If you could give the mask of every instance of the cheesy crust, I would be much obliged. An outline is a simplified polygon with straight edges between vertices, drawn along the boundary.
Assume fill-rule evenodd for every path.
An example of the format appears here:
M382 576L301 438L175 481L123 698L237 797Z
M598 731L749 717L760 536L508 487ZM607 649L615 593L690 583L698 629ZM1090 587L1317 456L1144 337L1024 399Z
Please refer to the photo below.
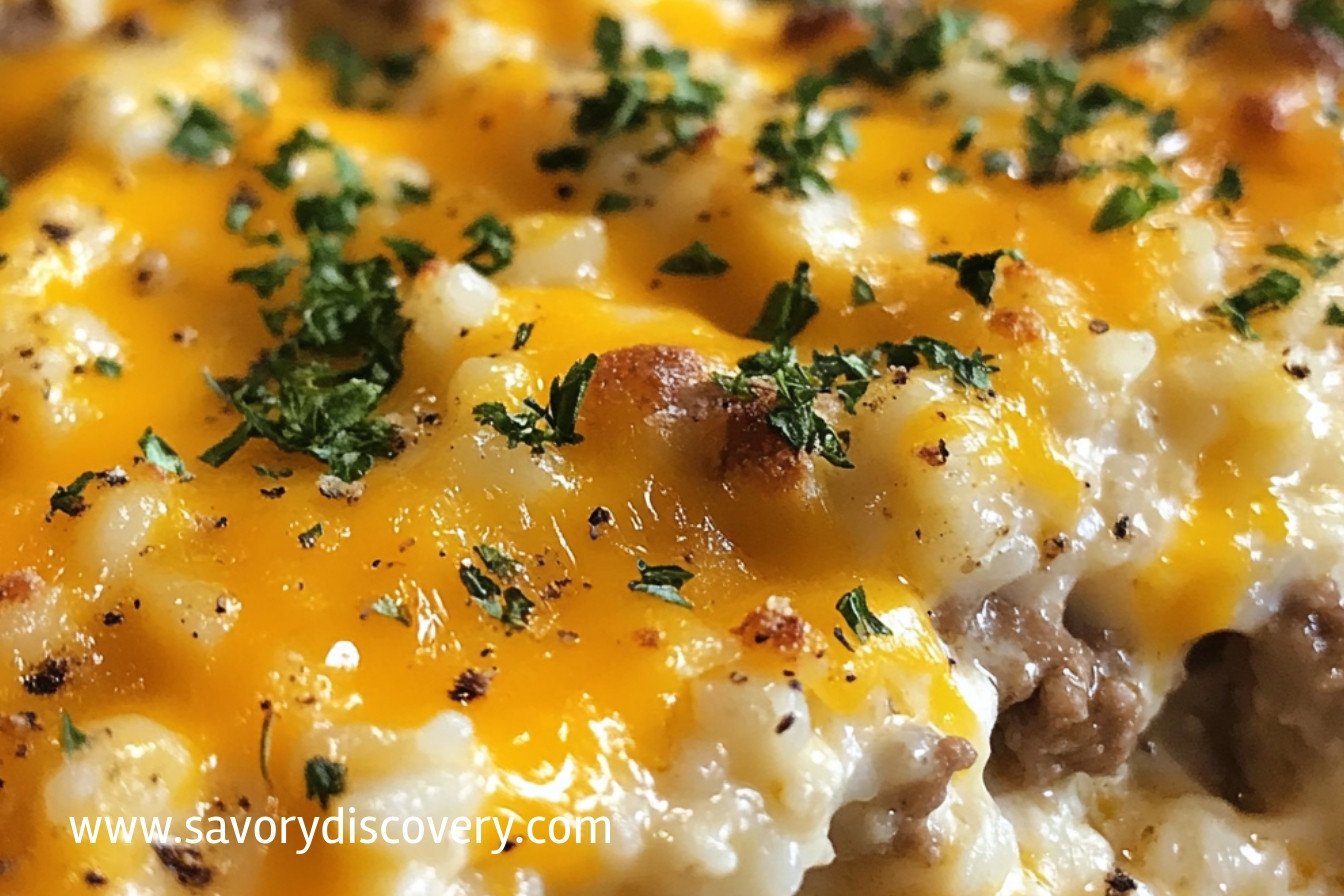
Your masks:
M1344 602L1344 280L1339 263L1344 166L1337 92L1344 14L1333 0L978 0L959 6L765 0L430 0L361 4L340 0L0 0L0 156L0 490L8 497L0 564L0 893L787 894L1340 893L1344 834L1329 796L1344 786ZM616 832L610 844L322 846L303 854L264 844L76 843L70 816L324 817L338 804L370 814L604 816Z

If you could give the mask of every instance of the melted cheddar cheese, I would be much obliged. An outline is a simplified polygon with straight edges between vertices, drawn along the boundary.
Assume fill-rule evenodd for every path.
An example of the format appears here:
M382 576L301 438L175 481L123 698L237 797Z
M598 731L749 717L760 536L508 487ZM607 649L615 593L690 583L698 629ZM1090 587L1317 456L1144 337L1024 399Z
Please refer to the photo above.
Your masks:
M1020 151L1029 98L989 77L983 90L936 71L899 88L839 87L858 114L854 157L827 161L834 192L798 200L759 191L750 170L757 129L795 79L866 40L863 26L838 27L804 42L783 43L790 3L695 0L431 3L400 25L301 3L277 49L256 50L247 13L203 3L114 0L103 17L141 14L152 36L128 43L105 31L61 37L1 56L0 169L14 184L0 223L5 362L0 376L0 491L8 497L0 545L0 601L14 630L0 706L38 721L0 733L0 893L85 893L89 871L113 879L139 861L78 845L46 814L44 788L61 767L60 713L96 739L98 720L137 714L173 730L194 759L174 799L315 815L301 772L318 734L338 725L412 730L449 709L465 715L494 772L482 810L555 815L601 804L630 768L668 770L689 727L688 688L707 676L795 684L825 713L856 713L876 688L896 712L989 750L984 712L929 616L938 605L1070 566L1083 609L1165 677L1193 638L1258 619L1256 601L1283 557L1330 549L1305 531L1306 497L1339 487L1299 447L1326 383L1284 374L1281 351L1300 344L1335 352L1310 276L1298 307L1254 317L1264 341L1243 340L1205 310L1274 264L1262 247L1337 235L1344 166L1329 77L1302 38L1252 3L1228 2L1142 47L1087 59L1082 70L1156 109L1173 109L1181 143L1167 170L1181 197L1134 224L1099 234L1090 226L1107 193L1125 178L1111 170L1046 186L980 172L981 149ZM239 374L273 341L258 310L292 298L302 271L268 301L229 275L305 245L289 219L295 191L272 190L256 171L297 128L309 124L352 153L379 197L361 214L349 257L386 253L385 235L417 239L439 257L397 286L411 324L400 382L379 408L407 427L404 449L373 464L356 500L326 497L316 485L324 465L255 439L217 470L196 458L239 422L203 377ZM747 336L769 289L806 259L822 309L794 342L804 352L929 336L994 356L993 392L964 387L927 365L873 383L853 417L837 411L854 469L793 451L779 469L720 448L734 433L663 394L677 377L640 346L669 345L695 353L702 382L764 346ZM719 72L730 94L717 135L660 165L618 164L581 173L539 171L536 152L569 141L573 94L591 89L593 22L607 12ZM329 17L374 53L424 43L428 61L385 110L333 103L331 68L302 55L303 39ZM479 324L432 323L433 303L415 303L470 245L462 229L484 212L512 225L519 266L490 279L498 298ZM580 444L514 450L471 414L480 401L517 407L591 352L600 363L579 418ZM237 138L217 164L189 162L120 134L116 106L138 90L136 116L155 116L155 94L219 110ZM499 855L474 847L470 865L501 892L522 868L557 893L596 889L608 867L598 847L528 846ZM1056 0L982 0L978 37L997 54L1065 53L1069 4ZM275 848L253 861L249 892L344 893L375 857L321 844L306 857ZM512 630L471 602L458 576L476 544L497 546L523 565L516 583L535 604L525 629ZM979 307L929 253L1018 250L998 264L992 306ZM742 634L771 596L784 596L808 635L793 651ZM1069 143L1082 158L1128 157L1142 126L1110 115ZM686 567L689 609L628 589L639 561ZM721 277L671 277L659 262L697 240L731 263ZM247 228L283 234L283 250L228 233L223 214L242 184L262 198ZM835 604L857 585L892 633L858 643ZM53 492L82 472L121 467L126 484L90 483L79 514L48 513ZM136 445L148 426L182 457L190 476L163 474ZM460 62L464 29L484 26L506 49L477 67ZM385 192L401 170L424 171L432 201L399 206ZM554 255L587 238L603 246L578 273L553 276ZM1235 164L1246 191L1233 203L1209 197L1223 166ZM485 696L457 703L449 695L465 670L487 673ZM46 660L60 660L64 680L52 694L35 693L30 676ZM628 213L591 214L613 181L636 199ZM949 148L970 115L981 121L970 152ZM876 304L850 304L854 275L873 285ZM239 105L247 88L266 101L261 115ZM97 375L94 357L113 357L121 375ZM998 71L968 50L954 65ZM253 467L294 471L270 480Z

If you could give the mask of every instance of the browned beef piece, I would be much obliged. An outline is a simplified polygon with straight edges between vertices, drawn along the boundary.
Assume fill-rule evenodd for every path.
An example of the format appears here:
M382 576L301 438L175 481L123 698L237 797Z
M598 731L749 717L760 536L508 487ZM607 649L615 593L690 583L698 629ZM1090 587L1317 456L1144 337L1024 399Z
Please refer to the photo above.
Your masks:
M971 612L943 609L934 620L960 660L976 662L994 678L999 691L1000 715L995 728L991 761L996 776L1014 783L1047 783L1073 772L1107 775L1123 765L1137 743L1142 707L1140 691L1132 678L1125 655L1102 636L1084 639L1070 632L1063 623L995 594L990 596Z
M1289 592L1278 612L1251 636L1249 653L1250 687L1245 713L1237 725L1237 755L1248 781L1269 808L1290 797L1309 781L1316 771L1344 763L1344 599L1334 581L1322 580L1297 583Z

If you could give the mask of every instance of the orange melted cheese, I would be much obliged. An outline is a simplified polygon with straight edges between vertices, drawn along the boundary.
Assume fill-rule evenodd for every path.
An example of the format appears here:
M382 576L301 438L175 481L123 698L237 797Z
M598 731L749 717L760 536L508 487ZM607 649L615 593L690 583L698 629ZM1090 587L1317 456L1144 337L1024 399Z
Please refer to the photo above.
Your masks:
M614 750L655 769L666 762L687 684L675 658L706 632L722 637L771 594L782 594L824 636L837 624L836 597L862 582L876 611L895 611L896 633L849 654L832 644L820 659L743 648L735 663L753 676L798 675L812 698L843 711L875 682L886 682L897 702L953 734L974 728L907 568L921 546L913 540L867 566L855 563L822 506L798 508L678 469L649 469L639 454L594 438L562 451L575 485L533 501L518 498L507 481L464 480L447 434L431 433L399 459L376 464L358 503L329 501L311 487L319 466L256 441L218 471L193 459L235 424L202 382L201 371L239 372L268 341L251 291L227 282L230 269L269 257L222 230L227 198L298 124L321 120L337 142L376 155L408 155L428 167L437 191L432 205L408 210L394 229L454 258L466 245L457 234L476 214L584 213L597 195L580 181L569 200L532 163L535 151L565 138L568 109L551 95L543 64L509 62L440 89L422 111L374 113L333 107L326 72L299 61L280 73L278 97L264 121L242 120L234 161L220 168L180 163L161 154L125 167L92 141L75 136L55 158L33 136L60 132L60 99L109 52L94 41L0 59L0 83L27 85L0 95L0 160L19 177L12 208L0 215L0 251L30 237L48 198L70 196L101 210L120 244L160 249L171 258L172 282L153 297L136 294L124 263L83 270L75 258L44 287L43 304L84 306L114 327L125 351L121 378L76 377L69 389L83 410L65 427L46 427L41 395L12 388L0 399L0 491L8 498L0 542L0 571L30 569L60 589L82 658L57 697L32 698L13 674L0 678L0 707L37 710L43 727L25 758L0 757L0 857L9 863L0 892L83 892L77 857L43 816L41 785L59 763L57 706L78 721L133 711L161 720L221 768L241 769L255 803L268 792L256 769L263 700L277 711L271 771L281 811L306 812L297 747L318 675L328 680L327 719L411 727L452 706L445 693L465 667L498 669L487 696L463 708L498 767L546 799L504 785L493 801L523 814L562 811L603 786L603 756ZM406 408L419 387L443 413L461 413L438 387L461 359L507 350L517 323L537 322L523 356L536 378L510 400L534 393L578 356L644 342L678 343L728 363L757 347L742 337L768 288L806 252L795 241L762 237L779 226L747 178L716 193L708 219L670 220L647 208L607 218L608 262L594 289L506 289L500 318L465 335L449 358L410 345L404 381L390 404ZM1170 233L1145 229L1096 236L1087 229L1095 209L1087 184L1038 189L1002 178L935 190L924 157L945 152L961 121L926 110L916 92L863 95L872 112L856 122L862 148L835 176L867 223L914 214L936 250L1018 246L1031 264L1075 284L1076 300L1050 305L1030 281L1012 294L1062 340L1088 339L1087 321L1158 329L1153 300L1178 251ZM815 269L824 309L800 341L806 346L857 345L927 333L1001 356L996 404L960 398L906 426L910 445L960 437L998 446L1019 481L1048 495L1047 538L1073 516L1085 490L1042 408L1051 390L1066 387L1047 348L1017 345L955 290L945 269L858 256ZM1333 221L1344 180L1338 134L1297 111L1285 133L1248 141L1229 97L1306 88L1311 67L1286 58L1249 9L1224 13L1228 37L1171 81L1126 54L1096 63L1096 73L1158 106L1173 103L1192 140L1180 175L1191 184L1234 156L1252 189L1233 214L1247 246L1285 222L1310 235ZM1174 540L1135 590L1146 638L1168 647L1227 624L1249 575L1246 536L1283 537L1264 478L1243 475L1228 444L1210 453ZM111 490L94 487L84 516L42 521L54 485L119 462L168 507L146 539L155 574L205 581L239 603L238 619L213 649L197 645L166 592L119 579L79 550ZM731 22L702 0L658 0L646 9L679 45L724 51L777 88L826 58L818 49L781 53L777 39L787 4L759 4ZM456 566L475 543L501 544L526 561L530 588L566 579L558 599L539 602L532 630L508 636L465 601ZM478 12L581 56L600 2L469 3ZM353 855L336 849L303 858L276 849L265 858L258 892L334 892ZM692 613L627 590L636 557L693 567ZM537 847L479 861L498 875L523 862L559 884L595 874L591 856ZM228 38L229 24L171 1L134 3L164 35L189 28L203 47ZM734 263L723 278L652 278L658 260L698 238ZM148 467L131 468L137 437L150 424L188 460L192 481L158 484ZM1061 0L983 2L1044 43L1055 41ZM885 308L848 309L849 276L859 269L875 283ZM1018 145L1019 112L987 116L984 145ZM367 612L381 594L402 599L414 617L410 628ZM340 640L358 646L356 669L323 668L322 658ZM749 139L726 138L708 150L737 165L750 158ZM592 540L586 518L598 503L612 509L618 523ZM257 219L285 222L289 198L268 192ZM295 467L294 478L276 483L256 477L252 463ZM379 232L366 219L355 251L376 251ZM296 536L320 521L324 535L307 551ZM659 647L641 646L638 629L662 631ZM654 309L640 322L611 312L625 307ZM578 770L570 785L549 787L566 767ZM186 326L200 334L190 345L171 338ZM113 609L126 616L118 627L99 623ZM593 733L606 721L620 733L610 740ZM277 483L288 491L276 500L258 492Z

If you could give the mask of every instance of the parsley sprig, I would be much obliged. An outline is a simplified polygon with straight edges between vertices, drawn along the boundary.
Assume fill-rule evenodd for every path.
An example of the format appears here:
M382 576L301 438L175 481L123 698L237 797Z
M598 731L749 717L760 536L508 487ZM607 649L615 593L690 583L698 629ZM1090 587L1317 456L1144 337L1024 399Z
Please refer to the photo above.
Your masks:
M535 605L517 586L509 583L522 571L522 566L502 551L489 545L478 545L473 550L485 567L484 571L468 558L459 565L459 577L473 602L489 617L501 621L510 631L526 627Z
M1024 120L1025 150L1027 174L1031 184L1041 184L1067 180L1076 175L1082 166L1066 150L1067 139L1087 131L1106 114L1115 111L1132 115L1145 113L1145 105L1104 81L1081 86L1076 63L1066 60L1037 57L1029 57L1004 66L1003 81L1007 86L1027 90L1030 96L1031 112Z
M359 209L372 199L357 167L343 149L301 128L278 149L276 160L260 169L269 182L281 190L292 185L291 163L301 152L326 151L334 158L339 186L336 193L299 196L294 207L294 221L307 236L308 252L298 301L262 310L263 321L281 343L263 353L245 375L207 380L241 415L243 420L228 436L205 451L200 459L213 466L221 466L249 440L262 437L286 452L305 453L328 464L332 474L347 482L362 478L377 457L391 457L400 442L394 425L375 414L379 405L401 376L403 342L410 323L401 313L395 272L389 258L381 255L355 260L346 257L346 240L355 230ZM301 265L295 260L284 255L263 265L236 270L230 279L252 285L263 299L271 297Z
M930 12L918 11L894 23L886 16L884 7L876 6L868 15L871 31L867 43L836 60L832 73L841 83L862 82L885 88L901 87L915 75L936 71L942 68L948 47L967 36L975 18L967 13L945 10Z
M1072 13L1076 49L1084 55L1109 52L1140 44L1161 36L1178 24L1194 20L1204 15L1211 5L1211 0L1077 0Z
M819 105L822 94L833 83L831 79L813 74L804 76L797 81L791 94L795 114L789 119L778 118L766 121L757 137L753 149L763 165L759 189L764 192L783 190L793 198L804 198L812 193L831 193L834 188L821 166L831 157L852 157L859 143L850 121L862 111L860 107L849 107L828 111Z
M703 133L710 128L724 96L721 86L690 74L690 55L684 50L645 46L636 53L627 53L624 29L619 20L603 15L596 24L592 41L601 73L607 77L602 92L581 97L570 123L578 141L545 150L537 155L538 166L545 171L586 169L594 146L622 135L654 130L655 137L639 158L648 164L658 164L677 152L693 151Z
M581 443L584 437L576 431L579 411L590 380L597 365L597 355L589 354L586 358L574 363L563 377L553 379L550 388L548 405L543 405L529 397L524 400L522 410L512 413L501 402L489 402L478 404L473 408L473 415L480 424L488 426L507 438L509 448L527 444L534 453L541 453L547 445L559 446Z
M333 74L332 95L337 105L344 107L363 105L376 110L385 108L389 104L393 88L404 85L415 77L423 60L428 54L428 48L422 46L373 58L366 57L338 33L328 28L320 30L309 42L306 54L308 58L329 67Z
M1251 325L1251 318L1265 312L1287 306L1297 299L1301 291L1301 281L1295 276L1279 269L1269 269L1251 284L1220 302L1205 309L1208 314L1226 319L1243 339L1258 340L1262 338Z

